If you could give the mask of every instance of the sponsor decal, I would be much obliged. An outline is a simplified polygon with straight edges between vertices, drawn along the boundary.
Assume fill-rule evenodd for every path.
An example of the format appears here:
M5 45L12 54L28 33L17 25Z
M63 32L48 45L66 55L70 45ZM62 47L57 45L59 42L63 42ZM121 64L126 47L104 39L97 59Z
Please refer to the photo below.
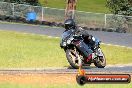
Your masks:
M85 70L81 70L79 67L79 74L76 75L76 80L79 85L90 84L99 83L102 84L100 83L106 84L110 84L108 83L113 84L111 83L116 84L130 83L131 81L131 76L128 74L86 74Z

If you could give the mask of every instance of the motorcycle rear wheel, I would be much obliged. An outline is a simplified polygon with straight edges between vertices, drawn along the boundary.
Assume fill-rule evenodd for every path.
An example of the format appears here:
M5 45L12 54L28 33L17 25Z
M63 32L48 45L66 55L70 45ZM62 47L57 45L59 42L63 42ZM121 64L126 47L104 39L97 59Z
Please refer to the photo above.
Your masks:
M95 61L94 64L96 67L100 68L104 68L106 65L106 59L104 53L101 51L103 55L104 56L100 56L96 58L99 59Z

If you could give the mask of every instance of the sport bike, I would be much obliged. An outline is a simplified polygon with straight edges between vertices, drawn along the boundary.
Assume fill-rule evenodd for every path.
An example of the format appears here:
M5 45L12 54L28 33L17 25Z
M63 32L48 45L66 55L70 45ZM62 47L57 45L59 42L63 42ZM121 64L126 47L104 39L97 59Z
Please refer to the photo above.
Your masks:
M102 51L100 47L101 40L100 42L99 39L96 38L92 36L91 41L95 43L91 43L88 38L87 38L80 34L77 34L75 30L73 29L70 30L64 31L61 38L62 38L60 43L60 47L63 48L66 54L66 57L70 65L74 68L79 68L79 66L85 66L83 67L87 66L86 67L91 65L91 63L94 63L95 66L99 68L104 68L106 65L106 59L103 52Z

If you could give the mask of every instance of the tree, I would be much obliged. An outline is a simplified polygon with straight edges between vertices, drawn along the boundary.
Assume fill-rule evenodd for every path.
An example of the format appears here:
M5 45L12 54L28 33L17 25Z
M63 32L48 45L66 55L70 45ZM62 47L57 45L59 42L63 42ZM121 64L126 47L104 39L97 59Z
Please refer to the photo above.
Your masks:
M38 5L38 0L26 0L24 1L32 5Z
M111 12L115 14L126 15L132 15L132 0L107 0L107 6L110 10Z
M38 0L3 0L6 2L16 3L21 4L26 4L35 5L39 5Z

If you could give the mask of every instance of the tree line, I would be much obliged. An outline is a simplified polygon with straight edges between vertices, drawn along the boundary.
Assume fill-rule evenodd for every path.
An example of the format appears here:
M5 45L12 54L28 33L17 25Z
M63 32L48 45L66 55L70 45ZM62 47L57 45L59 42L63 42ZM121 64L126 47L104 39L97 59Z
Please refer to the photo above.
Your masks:
M107 5L106 5L113 14L127 15L130 16L131 15L132 17L132 0L107 0Z

